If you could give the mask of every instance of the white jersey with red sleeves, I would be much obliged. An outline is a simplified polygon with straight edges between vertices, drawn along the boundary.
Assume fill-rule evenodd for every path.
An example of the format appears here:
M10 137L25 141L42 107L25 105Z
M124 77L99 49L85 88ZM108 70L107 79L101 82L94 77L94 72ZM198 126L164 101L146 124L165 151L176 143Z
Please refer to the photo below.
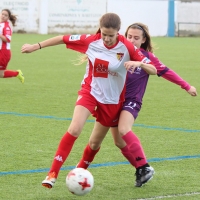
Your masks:
M100 33L93 35L67 35L62 38L68 48L72 49L79 52L84 53L88 56L88 62L85 75L81 85L83 89L89 90L92 96L93 96L100 102L104 104L117 104L121 101L124 101L125 86L126 76L127 72L124 66L124 62L132 60L136 61L140 61L148 63L151 63L149 59L144 56L140 51L129 42L122 35L118 35L118 43L111 47L106 47L104 44Z
M4 22L0 23L0 34L6 37L7 41L8 42L4 42L1 38L0 41L0 49L6 49L10 50L11 47L10 46L11 37L12 33L12 30L9 24L9 21Z

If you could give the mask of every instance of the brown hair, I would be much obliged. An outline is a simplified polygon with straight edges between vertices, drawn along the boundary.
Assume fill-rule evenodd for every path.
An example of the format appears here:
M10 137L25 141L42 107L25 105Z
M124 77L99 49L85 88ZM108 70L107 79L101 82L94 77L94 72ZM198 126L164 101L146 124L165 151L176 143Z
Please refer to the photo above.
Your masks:
M146 40L142 45L141 43L141 48L142 48L147 51L152 52L153 52L154 47L153 46L149 32L148 26L144 24L140 23L135 23L129 26L128 27L125 33L125 37L127 38L128 31L130 28L135 29L137 29L142 30L143 34L143 38L146 38Z
M99 21L100 28L104 27L107 28L112 28L117 30L118 31L120 30L121 26L121 20L119 16L117 14L113 13L108 13L104 14L100 19L100 23Z
M119 16L117 14L113 13L107 13L105 14L100 18L99 25L100 28L97 31L96 33L100 33L101 32L100 29L101 28L103 27L108 28L112 28L118 31L120 30L121 24L121 20ZM78 62L76 65L79 65L83 63L88 60L88 59L87 55L83 54L85 55L80 55L78 59L77 58Z
M13 15L9 9L4 9L1 11L6 11L7 12L9 16L9 20L11 21L13 26L17 25L15 24L17 19L16 15Z

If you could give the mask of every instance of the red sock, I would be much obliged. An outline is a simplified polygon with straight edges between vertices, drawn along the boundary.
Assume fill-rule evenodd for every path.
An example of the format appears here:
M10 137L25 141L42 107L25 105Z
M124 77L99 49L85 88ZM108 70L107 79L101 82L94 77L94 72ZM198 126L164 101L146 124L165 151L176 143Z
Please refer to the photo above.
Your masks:
M6 70L4 72L4 78L16 77L17 76L19 72L18 71Z
M130 162L130 164L136 168L136 163L135 159L132 155L129 150L128 145L124 146L126 147L121 148L121 152L126 159Z
M96 150L92 150L90 146L89 147L89 143L84 150L84 152L82 158L79 163L78 162L77 168L82 168L86 169L88 168L90 164L93 160L97 152L99 151L100 147Z
M57 177L58 175L58 174L60 170L60 169L64 163L67 158L69 154L70 153L75 141L78 138L71 135L71 134L67 132L62 138L59 145L56 153L50 170L49 173L51 172L55 172Z
M135 161L135 167L137 168L142 166L146 164L147 164L147 160L142 147L140 142L137 136L131 131L130 131L123 136L122 137L126 143L129 149L129 151L133 157L133 158Z

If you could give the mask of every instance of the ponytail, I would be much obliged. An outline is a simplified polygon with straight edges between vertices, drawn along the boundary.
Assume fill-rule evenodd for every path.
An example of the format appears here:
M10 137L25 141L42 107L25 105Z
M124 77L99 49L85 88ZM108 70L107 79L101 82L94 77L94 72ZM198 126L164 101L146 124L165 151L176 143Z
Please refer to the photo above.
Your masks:
M17 18L15 14L14 16L9 9L4 9L1 11L6 11L7 12L9 16L9 20L10 20L13 26L17 26L16 25Z

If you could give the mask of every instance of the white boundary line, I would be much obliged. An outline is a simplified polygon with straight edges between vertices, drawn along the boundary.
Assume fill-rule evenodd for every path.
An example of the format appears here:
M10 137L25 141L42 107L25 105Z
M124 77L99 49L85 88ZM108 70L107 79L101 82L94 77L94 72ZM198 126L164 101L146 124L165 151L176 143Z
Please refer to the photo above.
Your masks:
M200 195L200 192L190 192L192 193L178 194L171 195L161 196L157 196L149 198L135 199L135 200L152 200L157 199L172 198L176 197L189 196ZM130 199L130 200L134 200L134 199Z

